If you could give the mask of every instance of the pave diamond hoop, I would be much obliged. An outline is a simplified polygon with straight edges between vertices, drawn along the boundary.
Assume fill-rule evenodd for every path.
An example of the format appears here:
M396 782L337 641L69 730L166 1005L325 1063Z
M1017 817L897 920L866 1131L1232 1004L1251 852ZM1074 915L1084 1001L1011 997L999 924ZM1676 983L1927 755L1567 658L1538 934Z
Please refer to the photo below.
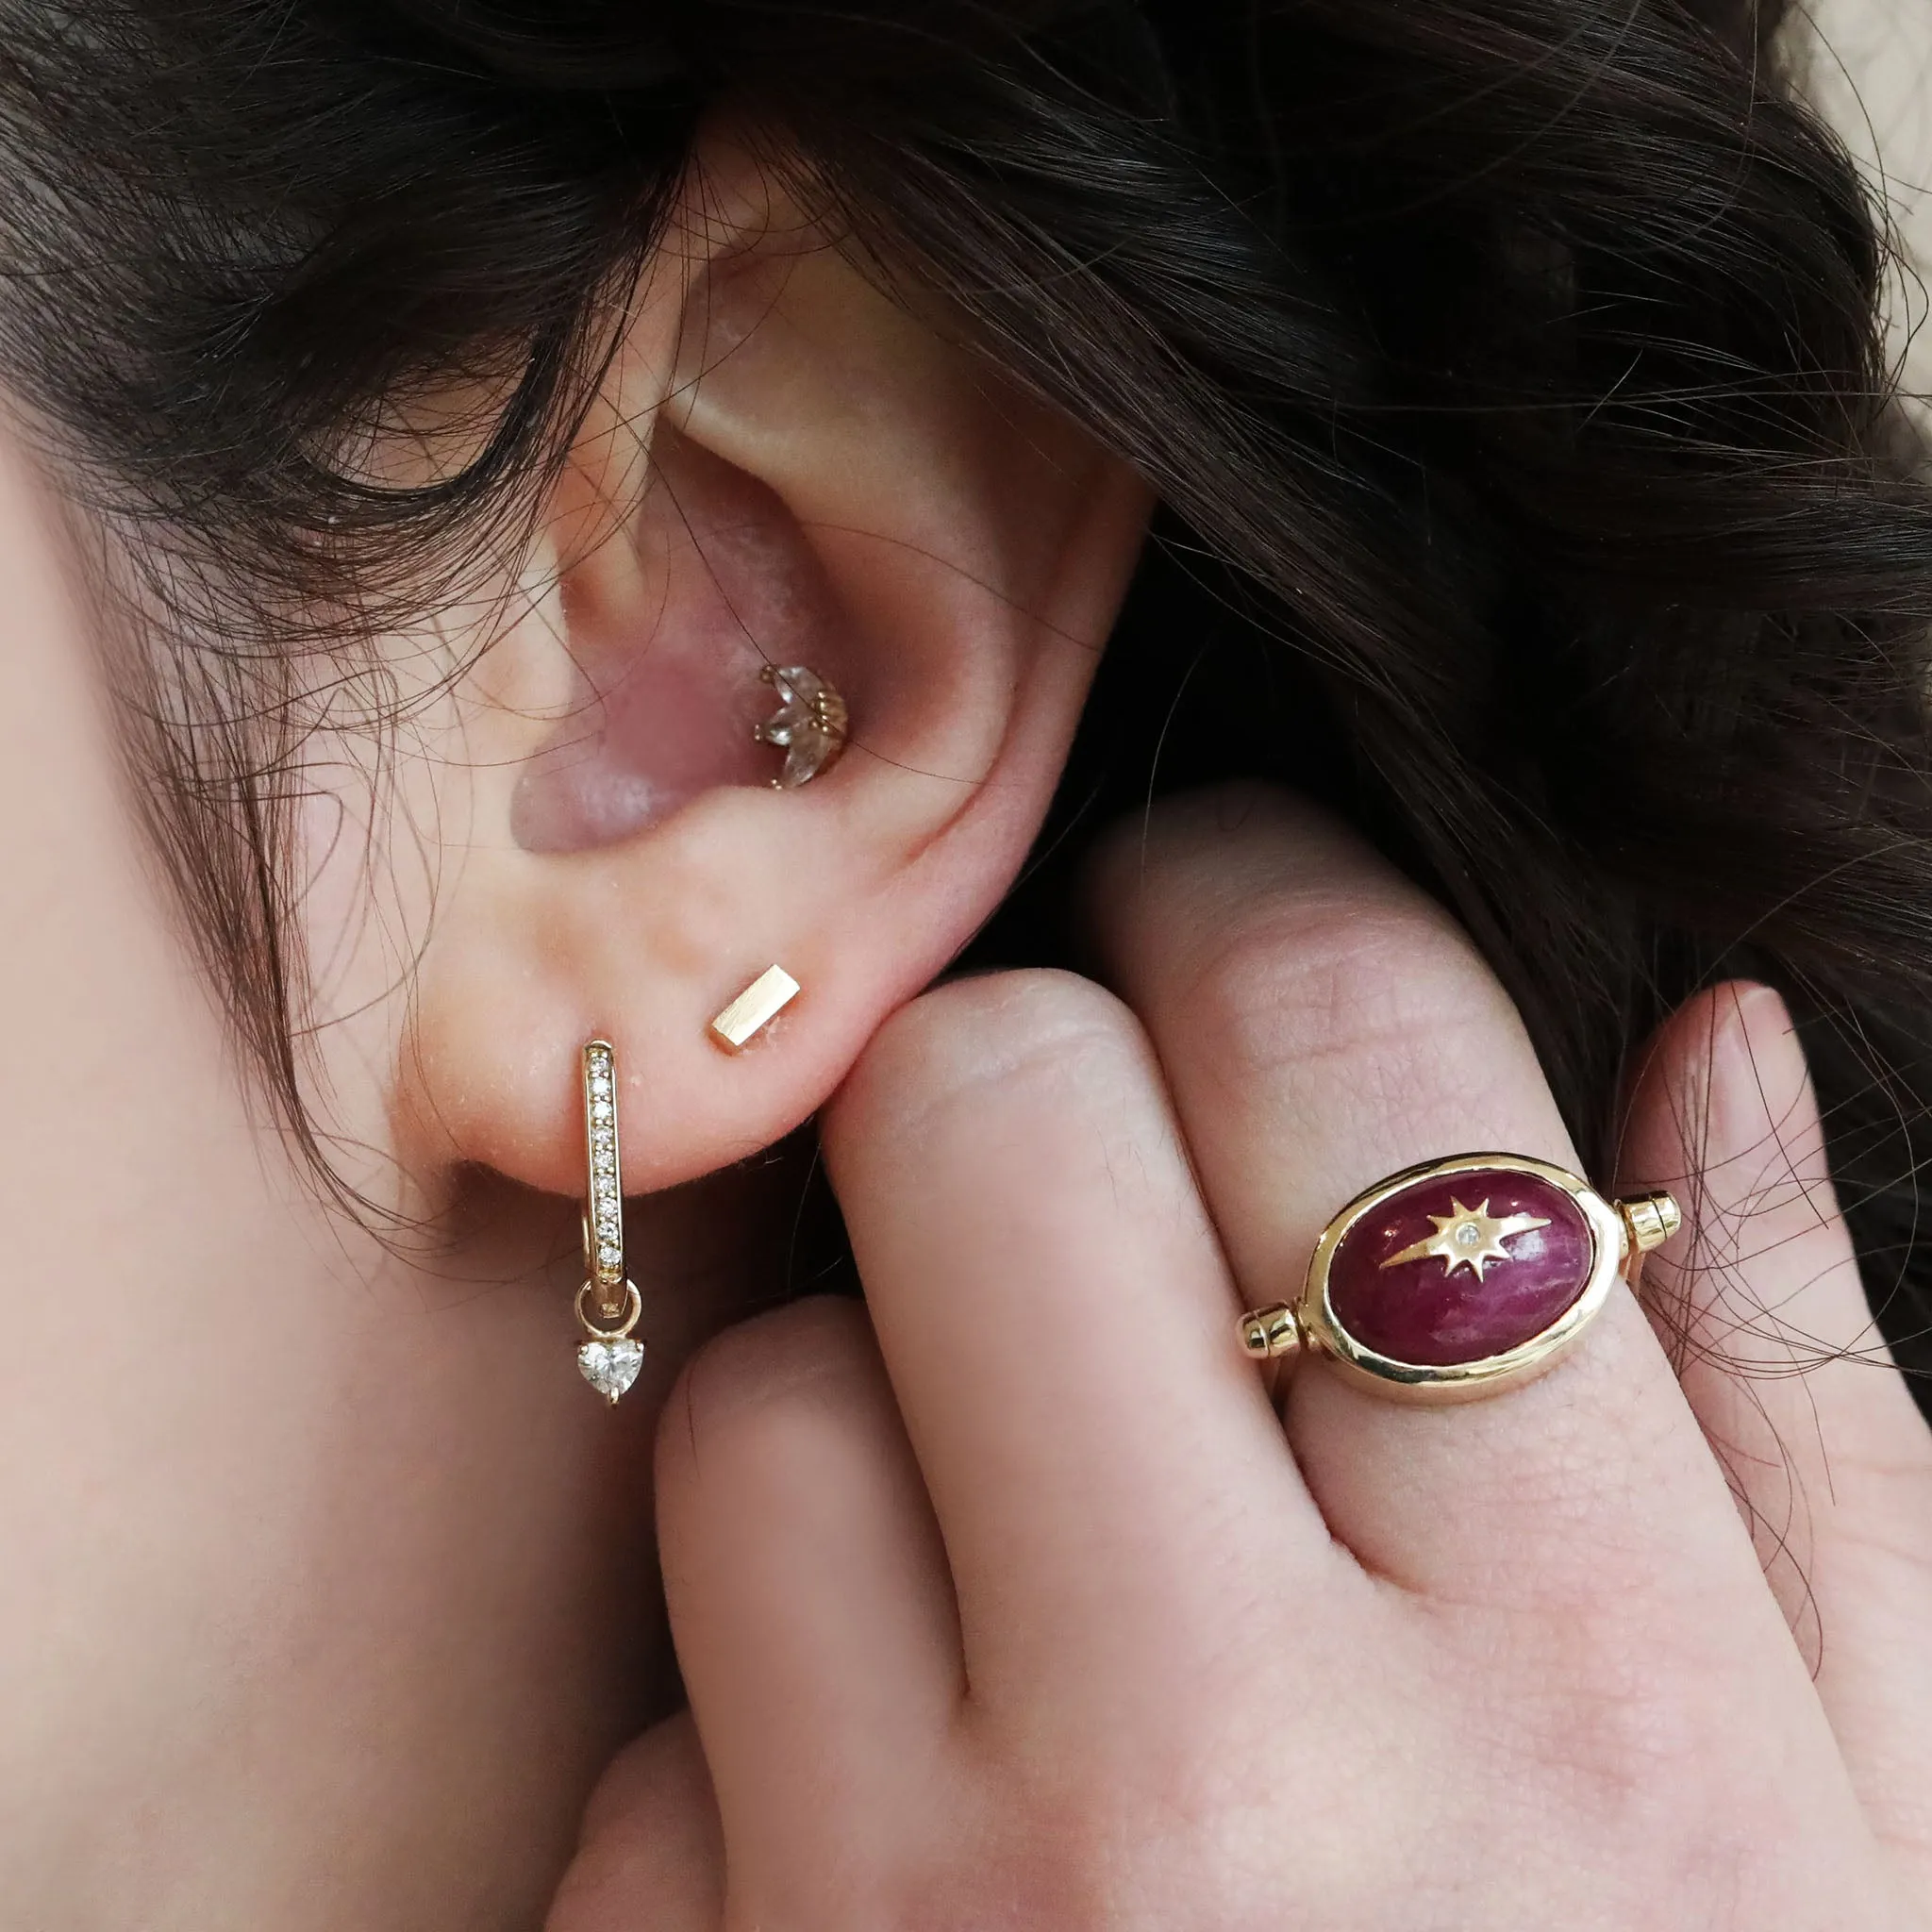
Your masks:
M608 1041L593 1039L582 1049L582 1080L587 1163L587 1183L584 1228L586 1273L598 1291L599 1313L608 1321L616 1319L623 1309L625 1274L620 1152L617 1123L613 1048Z
M629 1335L641 1311L641 1297L625 1273L622 1181L614 1047L597 1038L586 1043L581 1052L581 1080L587 1167L586 1202L582 1221L586 1278L575 1298L575 1311L589 1339L578 1349L579 1367L587 1381L614 1405L635 1381L641 1366L645 1346ZM585 1307L593 1298L601 1326Z

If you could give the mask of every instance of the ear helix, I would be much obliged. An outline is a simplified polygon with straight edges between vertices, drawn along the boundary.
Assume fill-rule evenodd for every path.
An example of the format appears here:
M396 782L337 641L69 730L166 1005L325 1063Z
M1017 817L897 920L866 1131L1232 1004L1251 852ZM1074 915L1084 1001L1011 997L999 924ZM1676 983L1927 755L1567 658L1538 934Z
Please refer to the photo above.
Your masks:
M566 1198L586 1186L574 1098L577 1057L592 1035L613 1044L626 1099L623 1183L636 1198L735 1165L791 1132L834 1091L880 1020L944 967L1018 873L1045 808L1145 521L1143 486L1059 418L1004 389L983 364L789 215L769 223L758 206L720 247L701 288L675 249L656 263L607 385L623 436L591 424L572 456L590 514L561 491L527 571L533 595L437 719L437 756L413 768L463 857L429 913L407 1051L392 1056L399 1138L430 1184L470 1164ZM656 1307L646 1279L643 1313L626 1335L627 1297L584 1296L593 1324L572 1343L651 1340Z

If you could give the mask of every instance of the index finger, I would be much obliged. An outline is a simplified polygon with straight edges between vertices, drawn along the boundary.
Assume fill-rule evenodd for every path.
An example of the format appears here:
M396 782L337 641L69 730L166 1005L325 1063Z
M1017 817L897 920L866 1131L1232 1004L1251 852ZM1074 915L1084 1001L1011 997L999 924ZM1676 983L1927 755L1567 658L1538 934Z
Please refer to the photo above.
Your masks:
M1189 1667L1178 1635L1220 1626L1255 1555L1299 1538L1307 1563L1332 1562L1330 1542L1279 1442L1277 1423L1247 1364L1228 1347L1238 1300L1194 1188L1152 1057L1133 1017L1101 989L1065 974L1022 974L956 983L913 1004L884 1027L828 1116L824 1141L884 1357L940 1523L955 1577L970 1680L980 1693L1016 1683L1016 1708L1059 1708L1086 1697L1114 1724L1126 1724L1139 1688L1151 1686L1171 1709L1173 1672Z

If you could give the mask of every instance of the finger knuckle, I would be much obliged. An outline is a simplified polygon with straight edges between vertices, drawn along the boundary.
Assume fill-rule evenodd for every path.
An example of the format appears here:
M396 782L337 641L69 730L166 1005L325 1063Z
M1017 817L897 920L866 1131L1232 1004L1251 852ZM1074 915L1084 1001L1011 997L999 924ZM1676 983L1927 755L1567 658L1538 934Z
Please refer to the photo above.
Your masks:
M1066 972L1028 971L981 976L949 984L913 1002L886 1024L859 1061L835 1111L833 1133L842 1141L860 1134L914 1131L964 1098L978 1101L996 1088L1011 1091L1067 1078L1074 1068L1141 1066L1145 1050L1137 1021L1120 1002L1094 983Z
M1497 991L1466 937L1441 912L1420 901L1384 897L1334 897L1266 908L1244 920L1206 954L1190 993L1196 1024L1224 1074L1241 1077L1345 1058L1369 1078L1368 1063L1399 1061L1412 1079L1416 1059L1493 1020Z
M1646 1577L1633 1562L1623 1591L1580 1594L1558 1611L1553 1605L1513 1632L1512 1645L1524 1691L1506 1749L1549 1789L1574 1793L1608 1830L1661 1841L1681 1831L1696 1836L1707 1803L1723 1807L1755 1773L1738 1758L1735 1715L1753 1672L1735 1647L1716 1651L1691 1635L1697 1613L1677 1581L1663 1574Z
M849 1405L853 1390L864 1388L877 1373L875 1346L862 1307L836 1296L805 1298L724 1331L706 1344L688 1364L663 1414L658 1462L660 1484L698 1478L705 1466L733 1468L742 1457L783 1458L803 1434L822 1430L828 1410Z
M968 1713L967 1756L1000 1797L974 1840L974 1885L932 1892L971 1901L965 1923L1050 1925L1062 1932L1115 1932L1224 1922L1231 1874L1240 1871L1259 1809L1274 1813L1268 1767L1280 1761L1274 1715L1255 1695L1252 1657L1231 1654L1184 1664L1129 1724L1061 1723L1051 1712L983 1706Z
M1214 1916L1254 1808L1234 1790L1237 1761L1202 1752L1098 1780L1091 1774L1028 1790L1026 1804L1016 1807L1001 1857L1002 1890L1025 1904L1025 1923L1065 1928L1065 1932L1114 1932L1171 1925L1181 1909L1206 1922Z

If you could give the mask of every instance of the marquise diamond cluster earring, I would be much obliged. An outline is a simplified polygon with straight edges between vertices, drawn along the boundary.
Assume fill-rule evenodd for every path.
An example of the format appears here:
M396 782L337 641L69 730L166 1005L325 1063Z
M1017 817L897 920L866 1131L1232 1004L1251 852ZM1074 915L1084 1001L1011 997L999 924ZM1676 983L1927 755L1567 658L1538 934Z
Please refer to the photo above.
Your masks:
M792 789L808 783L835 764L846 746L850 720L845 700L831 683L806 665L768 666L760 673L762 681L772 686L781 703L774 716L755 728L757 741L787 751L782 774L772 781L774 789Z

